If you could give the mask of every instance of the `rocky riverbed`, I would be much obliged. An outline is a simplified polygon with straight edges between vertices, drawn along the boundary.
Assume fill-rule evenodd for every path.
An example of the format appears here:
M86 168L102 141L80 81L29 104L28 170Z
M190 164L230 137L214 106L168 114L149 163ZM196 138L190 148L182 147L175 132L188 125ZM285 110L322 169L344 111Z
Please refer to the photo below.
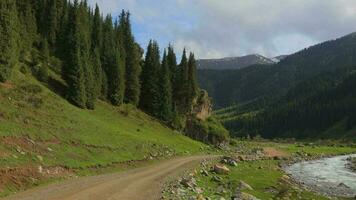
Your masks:
M300 162L292 165L285 168L285 171L292 176L295 180L299 182L308 188L313 190L324 194L330 196L351 197L351 198L356 196L356 173L348 168L350 161L356 159L356 154L347 156L338 156L330 158L326 158L317 160Z

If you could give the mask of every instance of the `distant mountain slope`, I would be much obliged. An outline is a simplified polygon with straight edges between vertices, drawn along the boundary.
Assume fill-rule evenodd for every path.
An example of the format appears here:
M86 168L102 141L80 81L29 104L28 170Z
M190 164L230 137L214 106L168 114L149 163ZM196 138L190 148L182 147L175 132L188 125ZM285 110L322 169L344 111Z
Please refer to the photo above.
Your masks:
M338 138L336 139L348 138L356 140L356 92L355 88L356 84L356 67L351 68L339 69L335 71L323 73L299 84L288 91L288 93L277 101L259 110L252 110L244 113L238 112L238 107L234 113L230 110L225 111L223 110L218 114L228 128L238 136L254 135L259 134L266 138L286 137L291 138L309 138L313 137L320 138Z
M252 65L259 64L265 64L267 65L274 64L280 60L274 60L263 56L258 54L251 54L253 55L248 55L240 57L230 57L219 59L202 59L197 61L198 63L198 69L209 69L218 70L237 69L241 69Z
M308 48L294 54L288 56L276 64L270 65L255 65L238 70L198 70L198 76L199 82L201 87L207 89L212 96L217 108L222 107L227 107L233 104L240 103L238 104L260 100L267 100L279 97L287 93L288 90L300 82L306 80L323 72L345 67L356 65L356 34L351 34L338 39L325 42Z

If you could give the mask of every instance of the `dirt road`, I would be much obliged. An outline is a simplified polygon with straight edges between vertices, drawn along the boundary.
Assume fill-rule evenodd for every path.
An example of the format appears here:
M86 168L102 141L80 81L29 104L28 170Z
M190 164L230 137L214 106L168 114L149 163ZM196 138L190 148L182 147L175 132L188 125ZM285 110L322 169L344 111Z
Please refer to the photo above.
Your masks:
M195 156L193 157L185 157L167 161L157 164L120 173L105 175L81 178L43 187L30 190L6 198L6 200L152 200L159 199L162 185L168 178L175 177L185 170L190 169L198 164L202 160L210 156Z

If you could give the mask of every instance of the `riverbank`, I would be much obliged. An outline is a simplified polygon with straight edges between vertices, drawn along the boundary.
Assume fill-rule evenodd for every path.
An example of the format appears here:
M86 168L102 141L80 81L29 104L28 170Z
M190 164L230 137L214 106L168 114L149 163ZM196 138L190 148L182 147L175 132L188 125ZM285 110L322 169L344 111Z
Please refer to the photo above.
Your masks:
M356 149L352 147L340 147L292 144L265 142L236 142L227 153L229 159L221 159L214 162L202 163L201 167L187 174L180 179L171 182L166 188L163 193L164 199L186 199L193 198L202 199L201 197L213 199L230 199L237 196L245 198L266 199L306 199L325 200L330 198L303 187L291 177L286 174L283 170L287 163L291 163L336 155L355 153ZM217 173L214 168L216 164L227 167L229 172L221 174ZM230 160L236 161L236 164Z
M346 160L348 161L348 165L349 169L350 169L356 173L356 157L350 157Z
M310 161L306 161L294 164L285 168L285 170L296 182L300 183L307 188L311 190L316 191L327 196L334 197L341 197L352 198L356 196L356 173L354 173L347 168L348 160L350 156L346 155L342 156L339 156ZM352 157L356 157L356 154L351 156Z

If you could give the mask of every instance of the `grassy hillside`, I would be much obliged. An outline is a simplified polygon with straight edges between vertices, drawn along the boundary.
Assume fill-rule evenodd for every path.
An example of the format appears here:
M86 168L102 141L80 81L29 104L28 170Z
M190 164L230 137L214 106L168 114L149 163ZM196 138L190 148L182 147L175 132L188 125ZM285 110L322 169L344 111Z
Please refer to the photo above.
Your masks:
M196 153L207 147L201 143L190 139L164 126L154 119L134 108L128 105L117 107L112 106L104 102L98 102L97 108L93 111L80 109L72 105L32 77L16 71L11 81L0 85L0 177L7 173L6 169L29 170L29 173L38 173L38 166L44 169L53 169L53 167L60 167L66 171L83 172L95 168L133 161L147 160L171 156ZM0 178L0 194L10 190L15 190L24 187L23 182L30 184L27 180L19 180L17 185L16 180ZM13 173L21 176L21 173L15 172ZM26 179L26 175L22 175L23 179ZM32 175L28 177L37 177Z

